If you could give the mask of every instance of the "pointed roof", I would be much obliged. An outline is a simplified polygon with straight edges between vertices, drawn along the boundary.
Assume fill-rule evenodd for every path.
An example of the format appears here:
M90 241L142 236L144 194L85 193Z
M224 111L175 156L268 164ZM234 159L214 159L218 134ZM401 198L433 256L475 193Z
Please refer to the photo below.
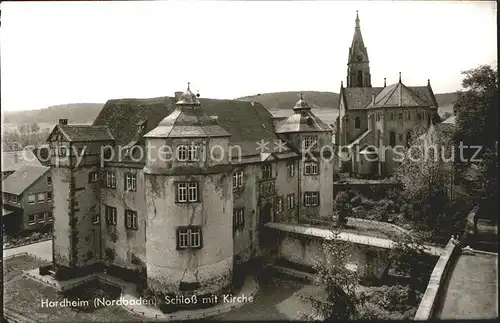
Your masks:
M228 137L232 135L219 125L215 119L205 114L196 95L192 93L188 84L188 88L179 98L176 104L177 108L160 122L158 126L147 133L143 137L156 138L178 138L195 137L199 138L216 137Z
M191 90L190 89L190 82L188 82L188 86L186 90L179 98L179 99L176 104L179 105L200 105L197 95L193 94Z
M301 93L300 92L300 97L299 101L296 104L293 109L295 113L299 113L302 111L309 110L311 109L309 105L307 103L303 98L303 94Z
M294 114L290 116L278 125L276 129L276 133L304 132L315 132L332 131L332 129L321 120L312 113L311 109L307 103L303 98L302 93L299 100L293 109L294 110Z
M363 62L369 61L367 50L364 44L361 32L358 11L356 11L356 22L355 29L351 46L349 49L349 54L348 63L356 62L361 61L365 61Z
M429 102L425 101L417 95L410 89L403 84L400 79L398 83L387 86L381 90L375 98L374 103L370 104L369 108L388 107L420 107L418 106L426 107L430 106Z

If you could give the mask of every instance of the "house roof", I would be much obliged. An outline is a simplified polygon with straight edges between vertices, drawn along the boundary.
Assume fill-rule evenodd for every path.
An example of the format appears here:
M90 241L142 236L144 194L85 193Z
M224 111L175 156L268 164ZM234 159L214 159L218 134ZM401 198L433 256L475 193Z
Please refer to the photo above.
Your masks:
M20 195L33 184L43 175L50 170L50 167L31 165L24 165L4 180L2 182L2 192L8 193L16 195Z
M6 152L2 152L2 159L1 168L2 172L8 172L15 171L25 165L42 165L38 159L33 151L29 149L23 149L25 150L18 151Z
M426 102L407 87L401 82L390 85L382 89L379 93L375 98L374 102L368 107L410 107L431 106L430 102Z
M312 113L311 109L307 103L303 98L301 93L300 98L293 109L294 114L279 123L276 128L276 133L304 132L315 132L332 131L332 129L321 120Z
M144 135L144 137L157 138L178 138L195 137L199 138L214 137L227 137L232 135L219 125L218 126L217 120L206 115L204 109L201 108L201 104L196 96L190 91L189 84L187 89L180 97L176 104L177 108L169 115L162 120L156 128Z
M280 140L274 132L272 114L259 103L246 101L198 98L206 115L211 116L217 116L217 123L232 135L229 139L232 146L239 145L243 156L254 155L259 153L257 142L263 140L271 143ZM94 126L107 126L115 139L115 145L126 145L136 138L137 128L136 124L141 120L148 119L142 133L148 133L159 125L161 121L175 110L175 99L171 97L160 97L148 99L124 99L110 100L106 103L94 122Z
M110 141L114 139L107 127L102 126L84 125L63 125L57 124L47 140L51 139L54 133L56 133L58 128L65 137L67 141L73 142L96 141Z
M343 100L347 110L355 110L371 108L372 99L372 95L375 94L376 107L386 107L399 106L399 99L402 98L402 106L428 106L432 108L437 108L438 105L430 85L424 86L407 86L402 83L400 88L398 83L383 87L364 87L342 88L341 87L340 100Z

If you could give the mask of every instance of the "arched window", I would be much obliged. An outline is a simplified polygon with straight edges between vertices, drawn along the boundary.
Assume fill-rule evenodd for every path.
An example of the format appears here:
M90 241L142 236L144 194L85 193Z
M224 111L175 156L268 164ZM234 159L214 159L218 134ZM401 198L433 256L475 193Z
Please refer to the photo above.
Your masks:
M359 87L363 86L363 75L362 71L357 71L357 82Z
M360 129L361 125L360 124L360 117L356 117L355 120L355 127L356 129Z

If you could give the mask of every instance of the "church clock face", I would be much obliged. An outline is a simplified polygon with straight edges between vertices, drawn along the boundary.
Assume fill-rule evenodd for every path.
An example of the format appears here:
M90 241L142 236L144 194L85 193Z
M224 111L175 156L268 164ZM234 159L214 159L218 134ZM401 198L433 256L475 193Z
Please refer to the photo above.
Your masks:
M361 61L362 59L362 55L358 55L357 58L358 61Z

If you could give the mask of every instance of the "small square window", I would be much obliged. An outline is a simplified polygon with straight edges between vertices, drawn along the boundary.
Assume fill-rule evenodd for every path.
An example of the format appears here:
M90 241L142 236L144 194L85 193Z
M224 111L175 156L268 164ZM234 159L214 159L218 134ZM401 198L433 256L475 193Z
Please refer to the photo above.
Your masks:
M48 203L50 201L52 201L52 192L47 192L47 199Z
M35 195L33 194L29 194L28 197L28 204L34 204L35 202Z
M202 248L202 232L201 227L196 227L181 227L177 229L177 249L181 250L182 249L198 249Z
M35 221L36 214L29 214L28 217L28 224L30 225L34 225L36 220Z
M90 183L97 182L98 180L98 173L94 171L93 171L89 173L89 181Z
M50 186L52 185L52 178L53 177L49 176L47 178L47 185Z
M44 203L45 201L45 193L38 193L37 196L37 202L40 203Z

